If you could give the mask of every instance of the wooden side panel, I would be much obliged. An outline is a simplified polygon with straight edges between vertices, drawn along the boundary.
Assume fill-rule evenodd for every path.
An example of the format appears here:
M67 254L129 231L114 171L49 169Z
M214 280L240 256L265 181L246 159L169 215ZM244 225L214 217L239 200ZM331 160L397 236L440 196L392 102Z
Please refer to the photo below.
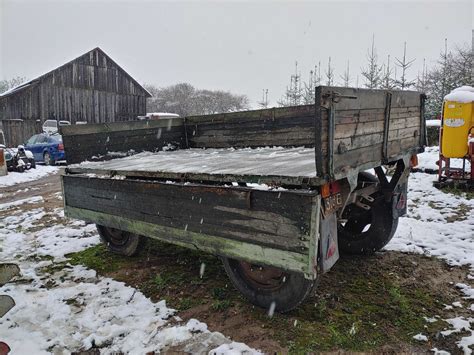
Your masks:
M68 164L80 163L85 160L101 160L114 158L143 151L158 151L170 145L171 149L183 148L185 144L183 120L180 118L166 120L121 122L105 124L61 126L61 131L65 148L66 158Z
M417 92L374 90L347 88L323 87L319 99L321 103L321 121L327 123L322 125L322 149L323 155L322 174L332 176L336 178L344 177L353 169L363 170L380 165L386 162L398 159L401 155L422 150L422 137L424 126L421 103L421 94Z
M300 106L267 109L232 113L187 117L185 121L187 135L190 147L222 148L233 147L291 146L304 146L313 147L315 143L315 105Z
M193 245L193 235L203 236L208 239L206 243L211 247L213 238L254 245L271 250L290 252L289 255L298 255L304 266L299 265L300 271L306 271L309 266L309 252L311 233L315 232L312 223L313 206L316 196L314 192L261 191L242 188L216 187L211 186L171 184L134 180L104 179L79 176L63 176L63 182L66 211L72 209L89 211L165 228L170 234L161 238L173 242L175 238L185 243ZM217 245L213 253L222 254Z

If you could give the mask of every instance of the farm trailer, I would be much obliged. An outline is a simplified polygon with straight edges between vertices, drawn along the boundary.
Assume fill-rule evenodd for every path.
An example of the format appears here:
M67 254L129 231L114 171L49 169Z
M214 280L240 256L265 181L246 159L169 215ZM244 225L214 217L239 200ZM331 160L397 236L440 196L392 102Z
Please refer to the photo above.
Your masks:
M101 238L111 251L125 255L136 254L147 237L219 255L235 287L253 304L267 308L274 304L277 311L288 311L299 305L313 290L320 275L330 269L339 257L339 251L352 254L370 254L383 248L394 235L400 216L406 213L406 191L411 159L423 151L425 142L424 95L414 91L388 91L320 86L315 91L315 104L309 105L148 121L61 127L68 163L62 175L65 212L67 216L96 223ZM393 166L393 177L386 177L384 165Z

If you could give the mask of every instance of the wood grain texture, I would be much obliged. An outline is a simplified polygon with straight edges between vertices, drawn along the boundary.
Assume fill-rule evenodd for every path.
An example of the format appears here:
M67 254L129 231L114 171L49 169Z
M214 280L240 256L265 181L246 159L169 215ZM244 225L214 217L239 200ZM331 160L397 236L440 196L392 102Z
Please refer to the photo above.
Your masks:
M280 156L262 163L261 170L253 170L249 155L229 157L232 161L219 162L217 167L201 169L195 167L204 156L188 155L189 162L179 158L174 162L177 168L170 168L170 162L154 158L135 165L132 158L116 166L108 165L90 167L95 173L120 174L127 176L196 181L276 183L280 185L298 183L323 184L329 177L330 165L333 169L332 176L342 176L361 167L375 167L409 153L421 151L420 143L424 126L420 93L405 91L392 91L390 109L386 108L387 102L387 91L320 86L316 91L316 105L309 105L187 117L172 122L170 129L165 131L158 125L167 125L158 120L151 128L132 123L96 125L64 128L66 149L82 150L81 154L72 155L71 162L80 162L80 157L132 150L139 152L144 150L158 151L169 142L175 142L178 148L236 149L280 146L285 147L305 147L312 150L311 174L306 167L307 157L297 156L293 161ZM334 123L331 142L329 142L329 110L330 106ZM85 167L71 167L70 172L85 172ZM331 161L329 165L329 145L332 149ZM386 118L388 121L388 132L384 132Z
M314 105L297 106L257 110L223 114L187 117L185 121L186 131L190 147L206 148L251 147L278 146L300 146L315 147L315 134L314 130L315 110Z
M72 164L81 162L85 160L101 160L114 158L121 153L132 154L138 153L144 151L159 151L170 145L173 149L184 148L184 128L182 118L174 118L154 121L143 121L121 122L105 124L70 126L65 126L61 129L66 153L66 157L68 164Z
M130 180L105 179L76 176L63 176L64 195L66 206L110 214L135 220L192 232L218 236L231 239L303 254L307 253L309 243L312 203L316 192L304 191L295 192L281 191L263 191L234 187L223 187L196 185L175 184Z
M260 264L272 266L303 273L306 278L311 279L315 279L318 274L312 269L308 269L308 255L280 250L226 238L167 227L120 216L83 209L65 206L65 215L72 218L80 219L114 228L120 229L134 233L185 247L218 255Z
M323 176L329 173L332 168L334 176L343 176L353 170L362 168L380 166L386 161L391 161L406 153L423 151L419 141L424 128L424 120L422 116L421 94L413 91L391 91L391 99L388 120L388 130L387 134L388 156L384 160L383 151L385 116L387 91L349 88L322 87L319 98L322 117L328 117L330 109L334 110L334 154L331 168L329 164L327 135L329 124L322 126Z
M146 114L146 98L150 96L148 92L99 48L95 49L31 81L23 88L9 94L0 96L0 119L6 120L19 119L43 122L48 119L67 120L74 124L78 121L85 121L91 123L99 123L134 120L139 116ZM17 131L16 135L23 135L22 139L27 140L29 131Z

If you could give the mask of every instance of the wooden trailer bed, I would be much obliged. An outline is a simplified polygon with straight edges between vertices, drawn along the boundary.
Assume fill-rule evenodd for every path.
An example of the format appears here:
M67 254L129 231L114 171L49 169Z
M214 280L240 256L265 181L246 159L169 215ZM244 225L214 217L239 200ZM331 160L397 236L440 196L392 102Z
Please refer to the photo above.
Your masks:
M412 155L423 151L425 139L424 96L418 92L374 90L330 87L317 87L315 95L316 104L162 120L61 127L68 165L62 175L65 211L66 216L82 219L105 227L149 237L213 253L223 257L295 271L308 280L315 280L321 272L329 270L338 258L337 236L339 227L338 222L346 204L357 204L369 210L375 193L384 200L383 209L394 215L388 219L390 225L406 208L406 182L410 168L408 162ZM358 172L374 168L380 177L368 187L357 189ZM390 182L385 177L381 165L395 163L397 168ZM279 189L257 189L247 183L265 184L283 187ZM121 155L129 156L106 160Z
M230 148L214 149L198 149L194 148L174 151L146 152L131 156L98 162L86 162L67 167L70 173L80 173L115 176L141 177L190 181L235 182L256 183L274 185L301 185L316 186L319 180L316 176L315 157L315 152L313 148L296 147L265 147L253 149L249 148L237 149Z
M68 166L68 173L81 173L95 170L128 176L165 178L195 181L232 181L278 183L284 185L306 184L320 185L332 180L337 180L380 165L396 161L404 156L421 152L425 141L424 95L410 91L392 91L326 87L318 87L316 91L316 104L279 108L141 122L126 122L111 124L72 126L63 126L62 130L68 164L73 164L121 153L150 151L155 152L171 146L179 151L145 155L143 163L132 158L97 165ZM224 150L228 149L255 148L268 150ZM206 159L207 167L200 163L200 159ZM251 159L260 160L257 168ZM216 158L215 163L210 163L214 154ZM292 152L302 153L293 157ZM282 146L288 150L278 151ZM191 148L206 148L199 151Z

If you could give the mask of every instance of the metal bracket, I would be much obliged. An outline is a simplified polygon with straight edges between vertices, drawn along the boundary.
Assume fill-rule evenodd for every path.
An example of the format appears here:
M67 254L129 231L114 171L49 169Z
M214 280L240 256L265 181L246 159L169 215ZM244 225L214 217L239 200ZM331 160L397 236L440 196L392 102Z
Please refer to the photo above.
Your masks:
M328 92L322 95L323 102L322 100L321 105L321 106L328 109L329 108L331 103L337 103L341 101L341 99L357 99L357 96L351 95L343 95L340 93L336 91L328 91Z
M383 162L387 164L388 158L388 143L389 137L390 115L391 107L392 93L387 91L386 96L385 110L384 117L384 124L383 141L382 152Z
M368 205L363 203L359 200L354 203L354 204L359 207L363 209L369 211L371 207Z
M328 111L328 145L327 149L328 159L327 165L328 164L327 170L330 178L334 178L334 147L335 125L335 109L334 102L335 101L331 100Z
M381 166L375 168L375 171L380 182L385 198L387 202L391 200L393 193L398 186L405 183L407 180L411 169L409 163L410 155L404 155L403 158L397 161L396 169L394 174L389 182Z
M427 145L427 131L426 122L424 117L425 111L425 105L426 97L427 97L423 92L420 96L420 112L421 120L420 124L421 128L420 141L420 145L425 146Z
M331 90L321 95L321 101L320 106L326 108L328 112L328 131L327 154L327 173L332 180L334 177L334 148L335 126L335 113L336 109L335 104L339 103L343 99L357 99L357 96L351 95L343 95L339 92Z

